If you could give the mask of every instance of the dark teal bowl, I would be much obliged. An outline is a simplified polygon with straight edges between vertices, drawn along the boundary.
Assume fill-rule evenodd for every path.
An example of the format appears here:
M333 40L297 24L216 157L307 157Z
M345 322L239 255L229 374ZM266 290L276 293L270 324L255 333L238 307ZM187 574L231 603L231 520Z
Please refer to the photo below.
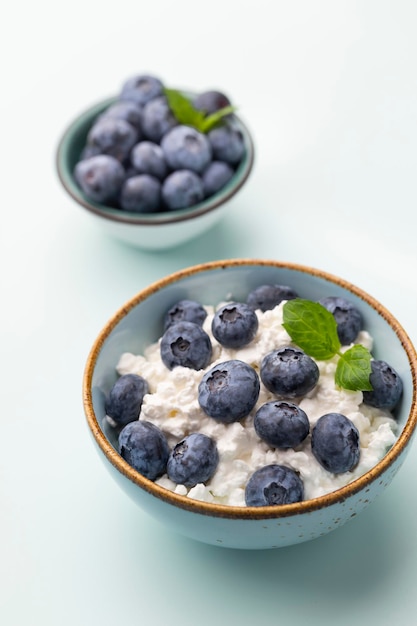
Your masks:
M86 197L77 184L72 173L85 145L88 132L96 118L110 105L115 102L116 98L110 98L93 106L77 117L64 132L57 149L56 164L58 176L64 188L71 198L91 216L99 226L112 235L128 243L147 249L162 249L179 245L203 233L219 221L228 209L230 199L242 188L252 171L254 160L254 145L250 132L238 116L234 116L236 125L243 135L245 146L245 153L232 179L219 192L190 208L150 214L140 214L117 209L92 201Z

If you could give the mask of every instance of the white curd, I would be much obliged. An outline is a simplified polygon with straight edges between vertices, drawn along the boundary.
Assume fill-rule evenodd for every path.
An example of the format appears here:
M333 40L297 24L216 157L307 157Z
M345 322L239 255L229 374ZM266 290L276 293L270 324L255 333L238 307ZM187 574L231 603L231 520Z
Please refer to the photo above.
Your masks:
M213 356L210 365L204 370L197 371L179 366L169 371L160 359L159 341L149 346L144 355L122 354L117 367L118 374L136 373L146 379L151 392L144 397L140 418L152 422L164 432L171 447L191 432L201 432L216 440L219 453L219 465L213 478L205 485L199 484L190 489L174 483L165 475L155 482L170 490L197 500L245 507L245 485L253 472L263 466L273 463L284 464L298 472L304 484L305 499L312 499L335 490L351 482L373 467L395 442L397 424L389 412L362 404L362 392L336 389L334 380L337 358L327 361L317 361L320 372L319 382L311 392L297 401L310 420L310 432L320 415L331 412L341 412L354 423L360 433L360 461L353 471L337 475L328 472L320 465L311 452L310 434L297 449L275 450L258 438L253 426L253 418L257 409L264 403L277 398L262 385L258 401L253 411L240 422L222 424L204 414L198 403L198 386L204 373L218 363L232 359L244 360L259 373L261 359L269 352L282 346L293 345L289 336L282 325L283 302L273 310L262 312L258 310L259 328L253 341L242 349L236 350L226 349L215 340L211 332L211 323L214 313L214 307L206 307L208 314L203 327L210 337L213 345ZM371 350L373 340L367 332L362 331L356 341Z

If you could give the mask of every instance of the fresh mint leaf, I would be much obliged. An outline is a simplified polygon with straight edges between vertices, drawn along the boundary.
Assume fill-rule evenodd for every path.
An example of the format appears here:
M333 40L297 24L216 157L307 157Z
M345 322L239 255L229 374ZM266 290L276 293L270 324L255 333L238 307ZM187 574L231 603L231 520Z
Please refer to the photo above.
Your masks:
M300 298L296 298L285 303L283 309L283 325L293 341L298 346L308 355L318 360L328 360L337 354L341 347L337 332L337 325L334 317L325 307L318 303Z
M224 117L232 113L236 110L236 107L231 105L222 108L215 112L204 117L201 128L201 132L206 133L216 126L222 121Z
M195 108L192 103L187 97L177 90L165 88L164 91L169 106L174 116L180 124L192 126L198 129L203 122L205 116L203 112L196 109Z
M363 345L356 344L342 353L340 341L337 332L337 324L332 314L320 304L312 301L296 298L285 303L283 309L283 326L295 344L311 357L320 360L329 360L338 354L339 358L336 366L335 379L336 385L347 390L357 391L373 390L369 379L371 372L371 354Z
M371 372L371 356L369 351L362 345L356 344L340 355L337 365L335 376L335 381L338 386L352 391L361 390L372 390L372 386L369 379Z
M198 130L199 132L206 133L220 123L224 117L234 111L236 107L228 106L223 108L213 113L208 115L203 111L196 109L189 98L179 91L174 89L165 88L164 93L167 99L170 108L174 116L180 124L191 126Z

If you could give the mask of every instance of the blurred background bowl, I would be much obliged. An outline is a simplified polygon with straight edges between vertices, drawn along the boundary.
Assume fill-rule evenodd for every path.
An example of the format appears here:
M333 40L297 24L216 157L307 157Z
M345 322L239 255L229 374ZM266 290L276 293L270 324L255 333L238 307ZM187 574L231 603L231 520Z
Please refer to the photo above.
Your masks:
M86 142L87 135L93 123L108 107L116 102L116 98L110 98L91 107L77 117L67 128L58 144L56 162L58 176L64 188L74 201L92 217L98 225L111 235L123 241L145 249L156 250L177 246L203 233L219 221L227 210L229 201L243 186L252 170L254 161L254 142L248 129L239 117L233 114L235 127L240 131L244 139L245 151L242 159L236 169L232 178L221 190L197 204L186 209L163 211L151 214L139 213L117 209L90 200L81 190L74 178L74 168L79 159Z
M99 334L88 356L83 383L84 408L90 432L102 459L113 478L140 507L163 524L181 534L200 541L218 546L247 549L261 549L286 546L316 538L338 528L361 512L389 485L405 459L416 428L417 420L416 393L417 359L415 349L401 325L382 305L366 293L342 279L319 270L290 263L249 259L233 259L202 264L182 270L158 281L140 292L115 313ZM227 299L244 300L251 289L263 284L289 285L302 297L314 300L330 295L346 297L361 311L365 328L374 338L373 356L389 362L402 378L404 389L401 402L395 411L399 427L399 436L395 443L378 464L355 481L327 495L294 504L271 507L234 507L201 502L170 492L147 479L130 467L117 451L117 440L114 430L108 426L105 417L105 398L117 378L115 367L122 353L142 354L145 348L163 334L163 314L178 300L187 298L214 305Z

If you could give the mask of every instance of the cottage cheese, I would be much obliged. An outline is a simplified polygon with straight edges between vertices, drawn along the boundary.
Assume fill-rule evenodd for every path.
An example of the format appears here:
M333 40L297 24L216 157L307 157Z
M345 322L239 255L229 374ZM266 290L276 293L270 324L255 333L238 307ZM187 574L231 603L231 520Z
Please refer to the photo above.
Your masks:
M163 430L171 447L191 432L201 432L215 439L219 453L219 465L213 478L205 485L199 484L190 489L174 483L165 475L156 481L160 485L179 494L198 500L235 506L245 506L245 485L253 472L263 466L274 463L286 465L298 472L304 484L305 499L316 498L342 487L371 469L395 442L397 424L389 412L362 404L362 393L336 389L334 381L337 358L327 361L316 361L321 374L316 388L297 402L307 415L312 428L320 416L329 412L341 412L354 423L360 434L360 461L353 471L337 475L327 472L317 461L311 451L311 435L297 448L285 450L274 449L258 438L253 426L253 419L257 409L264 403L277 398L262 385L258 401L253 411L240 422L224 425L205 415L198 403L198 386L203 374L217 364L230 359L239 359L248 363L259 373L261 360L266 353L285 345L294 345L282 325L283 302L274 309L265 312L257 311L259 328L253 341L242 349L236 350L226 349L215 340L211 332L211 322L215 311L213 307L205 307L208 313L203 327L212 339L213 359L205 370L196 371L179 366L169 371L162 362L159 353L159 341L149 346L143 355L123 354L117 366L118 374L136 373L147 380L151 392L144 397L140 418L151 422ZM372 339L368 332L362 331L356 341L371 350Z

